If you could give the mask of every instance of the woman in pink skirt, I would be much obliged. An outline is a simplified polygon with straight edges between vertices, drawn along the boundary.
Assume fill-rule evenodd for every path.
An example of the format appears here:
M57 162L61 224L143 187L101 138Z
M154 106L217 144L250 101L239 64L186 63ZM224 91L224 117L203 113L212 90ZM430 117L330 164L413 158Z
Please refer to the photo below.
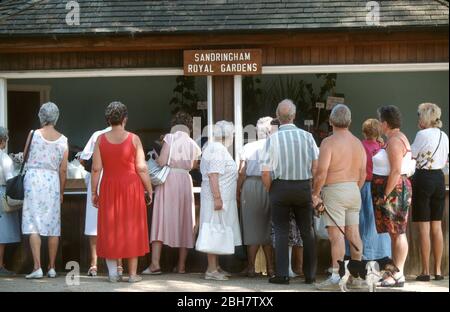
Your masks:
M188 248L194 248L195 207L192 181L189 171L196 165L201 152L200 147L191 139L189 135L192 128L192 117L186 113L178 112L172 120L172 133L166 135L164 139L164 143L159 157L157 161L160 166L169 165L171 169L164 184L160 185L155 188L155 200L154 204L150 239L152 243L152 258L151 265L141 274L161 274L160 263L161 250L163 244L173 248L179 248L179 256L178 265L176 269L177 273L185 273L185 264Z

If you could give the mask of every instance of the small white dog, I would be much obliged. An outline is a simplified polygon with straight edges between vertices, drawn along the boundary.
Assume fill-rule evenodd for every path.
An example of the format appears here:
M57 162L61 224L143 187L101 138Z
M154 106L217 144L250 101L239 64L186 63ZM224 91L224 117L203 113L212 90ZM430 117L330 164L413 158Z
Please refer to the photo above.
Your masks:
M348 292L347 283L351 275L354 279L359 278L364 280L367 285L369 292L376 292L376 283L381 279L380 268L378 262L374 261L357 261L353 260L351 261L348 260L344 261L338 261L339 265L339 274L341 278L339 282L339 285L342 292Z

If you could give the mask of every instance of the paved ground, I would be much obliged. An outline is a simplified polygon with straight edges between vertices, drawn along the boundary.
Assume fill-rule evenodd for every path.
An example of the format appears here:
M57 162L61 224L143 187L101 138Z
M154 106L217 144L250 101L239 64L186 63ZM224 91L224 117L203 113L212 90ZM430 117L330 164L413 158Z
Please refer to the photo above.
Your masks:
M39 280L27 280L22 276L18 276L11 278L0 277L0 292L111 292L115 291L126 292L134 292L138 291L151 292L232 292L263 292L267 291L282 292L286 291L309 292L313 292L317 291L313 285L305 285L300 278L292 279L290 285L277 285L269 284L266 278L262 277L253 278L237 277L233 277L228 281L220 281L222 282L204 280L202 274L187 274L183 275L175 274L166 274L158 276L145 276L143 281L139 283L131 284L123 282L119 283L109 283L106 277L100 276L95 278L83 276L80 276L80 285L76 286L72 286L66 285L66 276L60 276L55 279L46 278ZM449 292L449 282L448 278L442 281L433 281L429 283L417 282L412 278L407 281L404 288L398 289L377 289L377 291L426 292Z

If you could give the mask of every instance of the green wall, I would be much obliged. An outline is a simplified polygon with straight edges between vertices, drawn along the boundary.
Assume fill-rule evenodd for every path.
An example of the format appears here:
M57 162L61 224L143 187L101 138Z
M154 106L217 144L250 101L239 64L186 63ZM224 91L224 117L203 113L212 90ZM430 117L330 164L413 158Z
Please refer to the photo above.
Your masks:
M175 86L175 77L123 77L119 78L81 78L8 80L12 84L51 85L51 99L61 108L61 116L57 126L63 133L67 135L71 143L83 147L92 132L105 126L104 117L104 109L112 100L120 100L128 106L130 118L129 129L133 130L142 128L167 129L170 121L170 109L169 102L173 95L172 91ZM345 94L346 102L352 110L353 119L352 130L356 135L360 136L362 122L367 118L376 117L376 110L380 105L394 104L400 108L404 116L403 129L412 142L417 130L417 118L416 111L419 104L426 101L434 102L442 108L442 118L444 125L444 129L448 134L449 96L448 86L449 80L448 71L441 72L381 73L359 74L338 74L336 92ZM196 85L197 91L202 99L206 101L206 78L197 78ZM320 88L320 81L313 75L291 75L296 79L301 79L312 82L316 88ZM256 117L275 113L276 102L255 112ZM260 86L265 88L278 79L277 75L258 76L262 80Z
M68 137L71 144L83 147L93 132L106 126L104 118L104 110L109 103L116 100L120 101L127 105L129 112L128 128L133 131L137 129L155 129L154 137L160 128L163 132L170 126L171 112L170 100L173 96L173 90L176 85L175 76L166 77L131 77L109 78L75 78L7 80L12 84L51 85L50 99L60 107L60 118L56 127ZM201 99L206 100L206 78L197 78L196 87Z
M367 73L361 74L353 73L337 74L336 93L344 93L346 104L352 109L352 124L351 129L357 136L361 137L361 125L366 118L377 118L376 109L383 105L395 105L399 107L403 116L403 125L402 129L412 142L417 131L417 108L420 103L427 102L432 102L439 105L442 110L443 130L448 133L449 99L449 78L448 71L441 72L420 72L398 73ZM320 88L322 80L317 79L315 75L290 75L296 80L302 80L312 83L317 92ZM258 76L261 80L260 87L267 90L272 83L279 81L279 75ZM274 115L277 103L272 103L263 108L261 114L255 118L268 114ZM297 116L300 120L303 116Z

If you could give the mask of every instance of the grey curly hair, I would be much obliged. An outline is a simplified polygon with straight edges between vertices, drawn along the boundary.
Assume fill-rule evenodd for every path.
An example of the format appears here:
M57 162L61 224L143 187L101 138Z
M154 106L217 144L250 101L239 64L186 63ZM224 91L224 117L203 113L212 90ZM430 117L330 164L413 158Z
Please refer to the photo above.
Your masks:
M56 104L52 102L48 102L44 104L40 107L40 109L38 115L41 125L42 126L51 125L55 126L57 122L59 117L59 110Z
M105 111L105 116L106 120L111 126L123 124L124 119L128 117L128 111L126 105L118 101L114 101L108 105Z
M5 128L0 126L0 144L5 142L5 143L7 142L9 138L8 134L8 130Z

